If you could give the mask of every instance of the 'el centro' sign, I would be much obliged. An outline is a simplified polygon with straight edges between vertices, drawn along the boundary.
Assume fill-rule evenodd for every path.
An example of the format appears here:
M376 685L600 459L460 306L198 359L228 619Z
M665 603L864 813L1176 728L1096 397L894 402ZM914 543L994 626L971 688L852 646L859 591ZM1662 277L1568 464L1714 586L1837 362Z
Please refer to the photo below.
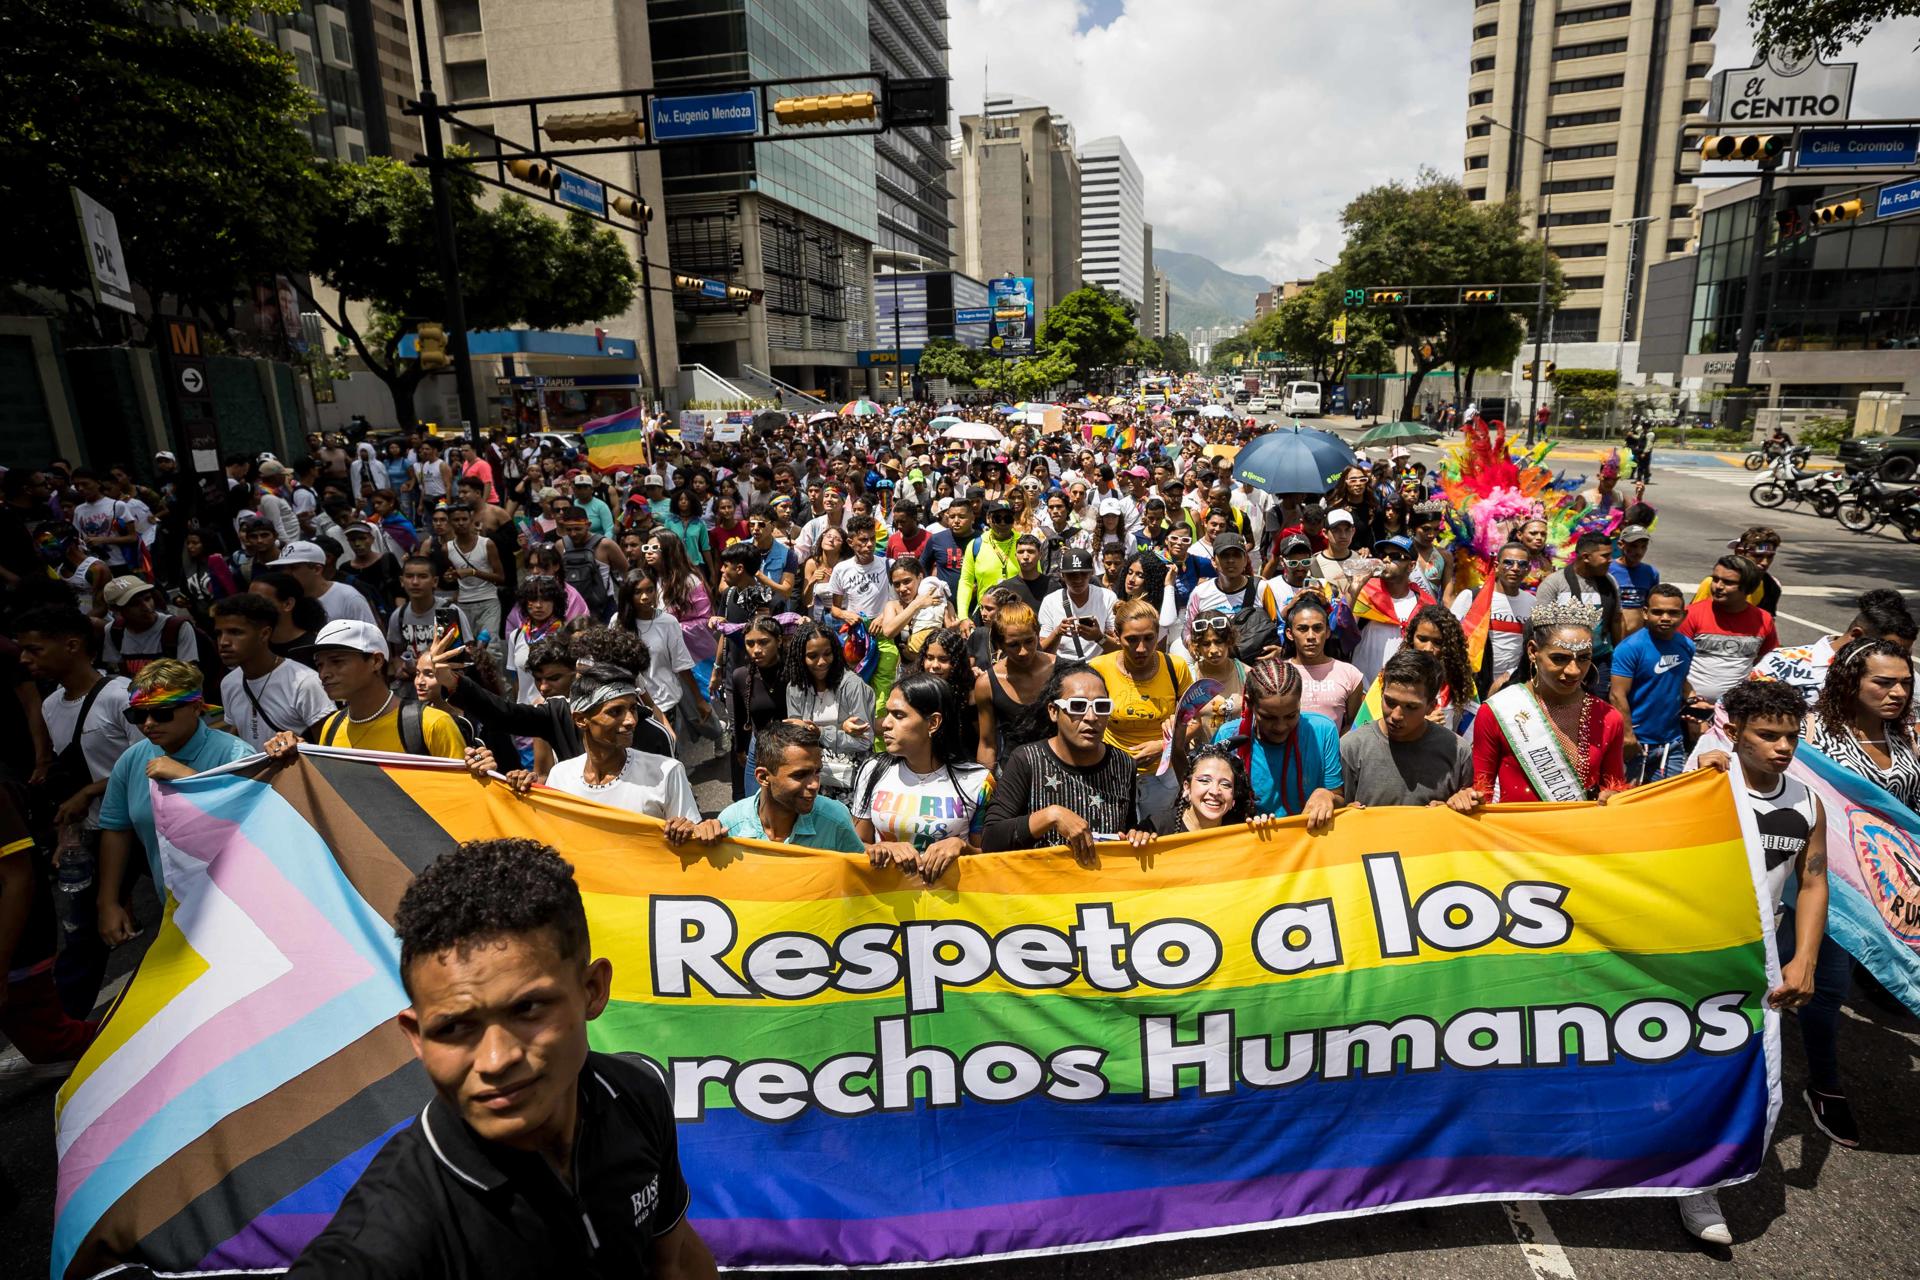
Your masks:
M1743 125L1813 123L1848 119L1856 64L1827 64L1814 58L1790 59L1770 52L1761 63L1747 68L1726 70L1714 74L1706 116L1713 121Z

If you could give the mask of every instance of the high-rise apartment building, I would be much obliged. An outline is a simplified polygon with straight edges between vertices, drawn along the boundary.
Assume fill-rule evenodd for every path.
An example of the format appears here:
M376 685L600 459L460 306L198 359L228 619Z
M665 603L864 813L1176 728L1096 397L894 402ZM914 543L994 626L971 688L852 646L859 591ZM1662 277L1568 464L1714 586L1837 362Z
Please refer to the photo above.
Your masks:
M1140 292L1137 327L1141 334L1150 338L1156 336L1154 331L1155 273L1153 250L1153 224L1143 222L1143 233L1141 241L1141 255Z
M955 232L953 269L978 280L1020 275L1033 278L1035 309L1042 311L1079 286L1081 257L1080 170L1073 124L1032 99L1004 96L987 99L980 114L960 117L960 136L952 149L955 171L952 207Z
M875 254L897 257L906 269L946 268L950 260L947 180L951 132L944 126L891 129L874 137L879 236ZM948 73L947 13L944 0L867 0L871 69L897 77L945 77Z
M1569 292L1552 321L1552 342L1601 344L1591 355L1603 359L1623 335L1634 341L1647 266L1686 250L1697 191L1690 180L1699 159L1682 148L1682 124L1707 104L1719 7L1694 0L1478 0L1472 11L1464 182L1470 198L1498 200L1512 193L1525 201L1561 265Z
M1145 230L1143 177L1138 166L1120 137L1104 137L1083 144L1080 150L1081 274L1084 283L1096 283L1141 305L1145 300L1145 281L1151 258L1142 259Z
M404 105L417 96L417 53L412 43L405 0L350 0L350 13L364 6L368 20L354 25L358 61L363 68L370 66L377 68L378 112L369 100L368 117L378 114L384 118L385 153L409 161L424 150L419 119L404 114Z
M1167 337L1173 330L1171 319L1172 296L1169 277L1165 271L1156 269L1154 273L1154 302L1153 306L1154 326L1150 336L1157 338Z

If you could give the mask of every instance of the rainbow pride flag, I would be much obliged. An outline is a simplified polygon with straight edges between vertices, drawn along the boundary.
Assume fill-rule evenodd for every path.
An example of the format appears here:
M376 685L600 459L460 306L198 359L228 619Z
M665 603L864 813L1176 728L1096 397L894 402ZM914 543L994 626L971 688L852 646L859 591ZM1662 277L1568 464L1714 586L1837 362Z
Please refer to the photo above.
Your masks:
M581 431L589 465L597 471L647 467L650 463L644 410L637 406L582 424Z
M1292 818L1262 836L1243 829L1166 838L1146 850L1104 845L1092 869L1059 850L965 857L932 889L862 858L751 842L676 852L652 821L544 790L523 799L441 762L312 749L284 768L250 762L153 790L171 903L161 934L60 1100L54 1277L90 1275L122 1260L201 1275L283 1267L314 1236L382 1143L419 1113L430 1088L392 1020L403 1000L388 921L410 876L461 840L523 834L551 842L575 863L598 953L613 963L612 1004L589 1029L596 1049L647 1054L669 1077L696 1228L725 1266L798 1267L898 1264L1096 1248L1422 1205L1565 1195L1668 1195L1749 1178L1760 1168L1778 1101L1778 1024L1762 1003L1777 970L1759 892L1758 838L1721 774L1693 774L1594 805L1347 810L1319 837Z

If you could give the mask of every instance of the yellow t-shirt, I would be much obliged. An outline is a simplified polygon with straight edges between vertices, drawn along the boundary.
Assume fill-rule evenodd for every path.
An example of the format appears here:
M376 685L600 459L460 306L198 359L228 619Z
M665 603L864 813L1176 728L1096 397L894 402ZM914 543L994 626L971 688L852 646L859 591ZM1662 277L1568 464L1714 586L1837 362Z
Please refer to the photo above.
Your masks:
M1126 669L1124 651L1113 651L1094 658L1088 665L1102 675L1115 706L1104 737L1108 744L1130 753L1150 742L1158 744L1163 738L1163 726L1176 710L1180 691L1192 683L1188 664L1176 656L1156 654L1154 674L1148 681L1137 683ZM1140 766L1144 769L1157 769L1157 757ZM1169 664L1174 676L1169 678Z
M399 705L397 701L387 712L372 720L355 725L348 717L339 717L338 727L330 733L326 730L336 717L330 716L323 721L319 745L398 753L406 752L399 731ZM421 707L421 728L430 756L458 759L464 758L466 742L454 718L446 712L434 707Z

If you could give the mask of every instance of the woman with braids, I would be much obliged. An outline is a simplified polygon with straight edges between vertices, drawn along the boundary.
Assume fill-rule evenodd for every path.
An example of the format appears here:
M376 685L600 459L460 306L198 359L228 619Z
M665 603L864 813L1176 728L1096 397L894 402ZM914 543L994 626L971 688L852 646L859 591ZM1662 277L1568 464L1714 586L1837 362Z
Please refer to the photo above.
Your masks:
M1355 719L1367 687L1359 670L1343 658L1343 648L1333 630L1332 607L1326 598L1314 591L1302 591L1290 601L1284 613L1283 657L1300 672L1302 687L1301 704L1303 711L1320 714L1342 731Z
M1910 808L1920 808L1920 760L1916 759L1912 713L1915 684L1914 667L1910 654L1892 641L1860 639L1847 646L1834 658L1815 708L1807 718L1805 732L1808 743L1844 767L1889 792Z
M967 635L955 626L934 633L920 650L918 670L947 682L954 695L961 760L977 761L979 742L979 718L973 706L973 696L978 675L973 662Z
M989 628L997 658L984 666L974 686L972 702L978 717L978 760L990 769L1022 746L1047 739L1053 732L1043 693L1062 661L1042 647L1035 611L1021 602L999 604Z
M1569 595L1533 609L1525 660L1510 682L1480 707L1475 717L1472 752L1475 802L1604 800L1631 785L1624 775L1623 751L1625 724L1610 703L1585 692L1582 686L1592 662L1594 628L1600 623L1600 611Z
M993 784L991 771L962 753L959 731L964 707L947 681L924 672L911 672L891 687L879 729L887 754L865 763L853 789L850 809L873 866L893 865L933 883L943 875L957 857L977 851Z
M732 746L730 762L734 796L739 800L754 793L754 737L769 724L787 718L787 705L784 666L786 634L780 622L773 616L763 614L747 623L742 636L746 660L729 671L728 685Z
M1016 748L995 773L995 789L986 814L981 846L988 852L1065 845L1082 865L1094 865L1094 843L1101 839L1143 841L1151 835L1135 831L1137 773L1133 757L1105 742L1106 726L1115 706L1102 676L1091 667L1057 663L1040 698L1051 721L1051 737Z
M1310 828L1324 829L1338 806L1343 779L1338 728L1326 716L1301 710L1302 680L1300 670L1281 658L1267 658L1252 664L1245 678L1240 718L1222 725L1213 742L1231 747L1248 773L1257 812L1279 816L1306 815Z
M1229 745L1211 743L1200 748L1193 757L1184 788L1177 803L1160 809L1150 816L1150 828L1157 836L1202 831L1243 823L1259 827L1274 821L1271 815L1256 813L1253 791L1241 759Z
M787 645L783 671L787 716L817 725L822 741L821 794L843 802L851 791L859 767L872 750L874 692L865 680L847 668L837 632L811 620L797 626Z

